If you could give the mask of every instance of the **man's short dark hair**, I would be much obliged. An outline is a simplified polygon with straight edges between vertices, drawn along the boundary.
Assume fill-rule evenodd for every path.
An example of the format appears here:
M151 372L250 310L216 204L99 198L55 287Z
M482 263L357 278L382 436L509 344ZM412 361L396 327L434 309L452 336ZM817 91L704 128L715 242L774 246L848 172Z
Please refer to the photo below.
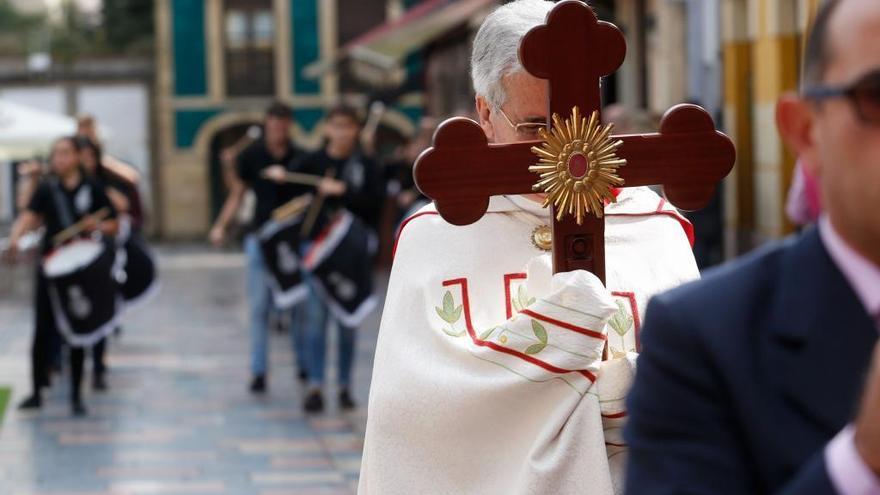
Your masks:
M820 84L823 80L825 73L830 61L831 53L830 43L828 39L828 34L830 22L836 7L840 4L842 0L824 0L819 8L805 47L803 77L805 86Z
M360 115L357 109L349 104L341 103L332 107L327 111L326 118L328 120L334 117L340 116L349 118L359 125L361 125Z
M265 113L266 117L271 117L291 119L292 117L292 108L286 104L279 101L275 101L267 108Z

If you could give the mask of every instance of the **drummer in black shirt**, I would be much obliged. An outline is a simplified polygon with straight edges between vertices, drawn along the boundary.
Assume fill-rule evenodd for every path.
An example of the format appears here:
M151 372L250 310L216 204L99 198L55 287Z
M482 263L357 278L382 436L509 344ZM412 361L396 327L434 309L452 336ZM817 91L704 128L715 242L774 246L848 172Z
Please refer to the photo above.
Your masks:
M103 189L99 184L85 175L80 164L77 144L74 138L66 137L55 142L50 155L50 163L53 175L42 181L31 198L27 207L19 216L12 228L9 250L6 254L9 259L15 259L20 239L26 233L45 225L45 231L40 254L41 259L54 248L53 238L67 227L56 198L64 202L73 222L86 219L85 233L98 230L107 235L114 235L117 229L115 211ZM42 406L41 389L49 385L49 368L52 356L53 341L60 339L53 312L48 289L48 282L38 262L35 287L35 329L32 350L32 378L33 394L20 404L20 409L36 409ZM85 349L81 347L71 347L72 410L75 415L82 415L86 413L81 397L81 384ZM110 212L108 219L100 221L90 216L105 208Z
M142 212L136 186L104 167L102 163L102 151L100 145L88 137L81 135L76 137L76 144L80 151L80 161L87 176L99 184L104 190L112 205L119 215L127 215L132 229L138 230L142 222ZM98 391L103 391L107 389L105 378L106 364L105 365L106 338L102 338L92 348L93 373L92 378L93 388ZM120 332L119 327L115 331Z
M255 233L271 218L272 211L297 194L303 188L272 181L267 176L284 177L286 166L299 156L300 152L294 145L290 137L292 109L281 103L274 103L266 110L263 137L243 150L237 161L237 174L239 181L234 182L220 214L210 232L209 238L214 245L219 246L223 244L228 226L240 207L244 194L248 189L252 190L256 199L255 214L244 243L248 269L247 286L250 308L250 320L252 340L251 369L253 376L250 387L251 392L263 393L267 385L267 346L270 311L273 303L270 287L267 282L267 271ZM294 342L298 337L297 328L290 328ZM294 343L295 351L299 357L303 346Z
M375 161L361 153L358 146L361 121L355 108L342 104L330 109L326 116L325 128L326 141L321 150L305 156L292 167L296 172L325 177L317 185L318 196L323 197L323 206L314 227L308 235L312 239L343 208L358 216L366 225L376 228L383 198L383 184ZM309 383L309 390L304 405L306 412L320 412L324 407L322 392L325 370L326 324L329 312L325 302L320 299L313 287L304 308L306 319L305 335L307 372ZM339 405L344 409L353 409L355 405L349 390L354 354L355 329L336 320L339 329L338 358Z

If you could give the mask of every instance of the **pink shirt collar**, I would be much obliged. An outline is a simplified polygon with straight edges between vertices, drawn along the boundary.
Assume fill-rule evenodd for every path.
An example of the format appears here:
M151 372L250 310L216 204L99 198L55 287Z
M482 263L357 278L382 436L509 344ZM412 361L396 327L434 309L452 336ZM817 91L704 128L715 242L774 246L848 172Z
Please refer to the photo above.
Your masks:
M825 214L819 219L819 231L822 241L830 256L851 286L872 319L880 326L880 268L850 247L846 242L837 232Z

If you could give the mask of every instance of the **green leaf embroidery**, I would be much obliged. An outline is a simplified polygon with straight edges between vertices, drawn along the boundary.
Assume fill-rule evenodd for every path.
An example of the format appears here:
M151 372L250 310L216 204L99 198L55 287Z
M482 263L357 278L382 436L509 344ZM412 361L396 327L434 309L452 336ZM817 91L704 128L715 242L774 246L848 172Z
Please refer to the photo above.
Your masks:
M617 300L618 310L609 321L609 324L618 335L622 337L629 332L633 324L633 318L627 313L625 305L619 300Z
M524 285L519 285L517 293L517 300L518 304L521 309L525 308L528 304L528 296Z
M491 328L484 332L479 336L479 340L483 340L484 341L488 339L496 329L497 327L493 328Z
M512 298L511 300L514 308L517 313L522 311L524 309L520 303L517 298Z
M448 322L447 317L443 310L439 307L435 307L435 309L437 313L443 320Z
M535 320L531 320L531 324L533 332L538 340L539 340L540 344L546 346L548 339L547 333L545 328L539 323Z
M460 305L453 311L453 313L451 316L453 321L449 322L451 323L455 323L460 319L462 312L463 307L464 306Z
M537 343L539 344L534 344L530 346L525 350L525 354L530 355L539 353L544 350L547 344L545 343Z
M450 290L446 292L443 298L443 312L450 316L454 312L454 300Z
M437 314L445 321L453 326L461 317L463 308L462 304L455 308L454 299L450 291L447 291L443 298L443 307L435 307Z
M521 311L535 302L537 300L534 298L530 298L526 290L525 285L520 285L518 289L516 300L514 301L517 306L519 311Z
M454 329L449 329L443 328L444 333L445 333L450 336L455 337L460 337L465 334L465 330L462 330L458 332L455 332Z

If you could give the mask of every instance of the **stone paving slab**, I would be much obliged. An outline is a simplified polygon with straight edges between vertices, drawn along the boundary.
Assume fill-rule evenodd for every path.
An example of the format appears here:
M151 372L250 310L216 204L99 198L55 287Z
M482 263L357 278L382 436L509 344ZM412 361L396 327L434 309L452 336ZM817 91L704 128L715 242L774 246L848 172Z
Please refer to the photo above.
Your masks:
M69 412L67 377L57 377L46 395L41 412L21 414L11 406L0 432L0 495L240 495L332 495L351 494L356 490L370 377L379 317L378 313L359 330L353 395L361 407L352 413L339 413L335 404L336 390L330 385L325 392L329 408L323 415L307 416L301 410L304 389L296 378L289 336L273 333L271 340L269 393L259 398L248 393L249 338L244 287L244 260L239 254L214 252L196 247L160 249L162 293L148 305L128 315L121 338L110 340L108 355L110 391L85 393L89 417L72 419ZM15 273L0 301L0 387L12 386L12 406L29 393L29 354L32 319L29 297L31 267L21 267L3 274ZM328 376L334 377L335 353L330 352ZM385 276L378 285L384 293Z

